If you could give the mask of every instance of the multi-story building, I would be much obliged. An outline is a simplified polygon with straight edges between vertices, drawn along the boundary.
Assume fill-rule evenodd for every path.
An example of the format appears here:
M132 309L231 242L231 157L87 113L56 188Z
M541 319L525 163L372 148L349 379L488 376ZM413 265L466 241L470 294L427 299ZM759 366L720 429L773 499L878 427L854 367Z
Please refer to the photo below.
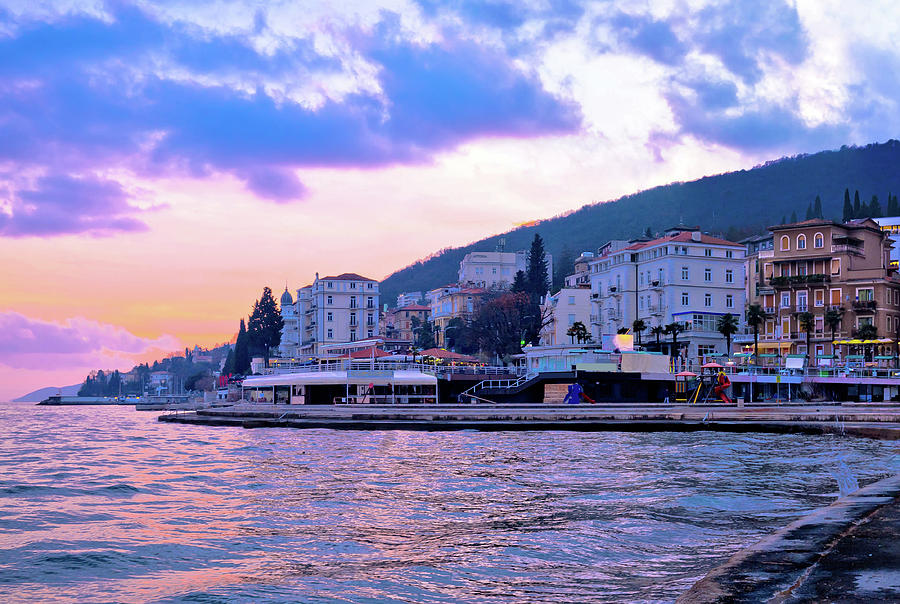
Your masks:
M741 241L745 248L745 296L747 304L759 304L761 295L773 293L764 276L762 268L765 262L773 257L774 253L773 249L774 245L772 233L750 237Z
M890 268L898 270L898 260L900 260L900 216L893 216L872 219L878 224L882 231L885 231L893 244L890 257Z
M567 333L574 323L581 322L589 330L591 307L591 290L587 287L565 287L555 294L548 296L541 307L543 311L549 310L552 321L541 330L541 345L559 345L571 343L576 343Z
M392 309L385 313L384 318L385 329L384 334L387 339L394 341L411 343L415 341L415 335L413 332L413 323L416 318L420 324L430 320L431 310L430 306L411 304L403 307Z
M488 289L508 289L512 284L518 270L527 271L527 251L522 250L514 253L508 252L471 252L464 257L460 264L458 276L458 283L463 286L477 287ZM546 253L548 282L552 282L553 268L552 255Z
M686 329L678 337L679 348L685 348L688 356L695 357L725 351L725 340L716 329L717 318L727 313L742 319L745 302L744 277L744 246L701 233L698 228L680 226L667 230L661 238L624 245L620 242L600 248L601 255L590 262L592 299L591 328L593 337L598 340L604 335L612 335L622 328L630 329L637 318L643 320L648 329L677 322ZM649 342L649 334L644 334L643 341Z
M468 323L477 311L481 300L486 293L484 288L461 287L454 284L428 291L427 296L430 303L431 317L435 327L435 336L438 346L445 346L445 332L451 320L458 318Z
M418 304L423 299L423 295L421 291L416 291L412 292L405 292L398 295L397 300L396 307L400 308Z
M761 304L770 316L762 330L763 349L772 348L820 357L838 353L831 339L831 331L825 320L828 309L835 309L843 315L835 337L852 337L863 325L874 325L879 335L892 337L900 331L900 282L890 264L891 240L873 219L853 220L843 224L821 219L813 219L796 223L770 227L774 238L773 257L763 260L763 275L769 288L761 297ZM802 312L812 314L811 351L806 348L806 333L801 324Z
M590 287L590 262L596 257L593 252L585 251L574 261L574 273L565 277L565 287L569 288L584 287Z
M292 305L285 305L286 297L282 294L282 315L285 320L285 328L281 338L290 337L295 323L298 334L297 351L290 356L312 355L319 354L323 346L346 343L379 337L379 282L354 273L345 273L336 276L316 277L313 283L297 290L297 301ZM282 346L282 355L288 350Z

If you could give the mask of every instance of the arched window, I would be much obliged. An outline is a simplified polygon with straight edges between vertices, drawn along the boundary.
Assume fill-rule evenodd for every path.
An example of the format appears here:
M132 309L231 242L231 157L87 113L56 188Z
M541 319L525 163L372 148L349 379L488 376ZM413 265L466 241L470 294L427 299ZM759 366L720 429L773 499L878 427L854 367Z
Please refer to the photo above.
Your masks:
M797 236L797 244L796 246L798 250L806 249L806 239L805 235L801 234Z
M814 237L814 247L817 248L823 248L824 246L824 238L822 233L816 233Z
M780 250L782 251L786 251L790 250L789 239L789 237L785 235L781 237L780 244Z

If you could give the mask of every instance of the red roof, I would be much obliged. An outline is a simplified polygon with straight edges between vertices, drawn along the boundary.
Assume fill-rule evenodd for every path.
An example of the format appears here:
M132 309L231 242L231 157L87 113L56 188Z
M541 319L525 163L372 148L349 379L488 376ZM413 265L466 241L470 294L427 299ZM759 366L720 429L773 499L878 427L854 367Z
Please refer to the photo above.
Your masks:
M326 276L319 279L321 280L352 281L375 281L375 280L360 275L355 273L345 273L335 276Z
M410 305L406 306L395 309L391 312L404 311L402 310L413 311L431 311L430 306L427 306L415 304Z
M366 359L374 357L374 358L378 358L386 356L390 356L390 353L378 348L368 348L355 351L349 354L349 358L354 359ZM343 355L338 358L348 358L348 355Z
M422 351L419 353L423 356L428 356L444 360L454 361L477 362L477 359L471 356L457 353L439 348L431 348Z
M668 235L648 241L636 242L624 248L609 252L597 258L605 258L624 251L638 250L668 242L685 243L698 243L703 244L728 246L738 248L743 248L744 246L740 244L700 233L700 241L694 241L692 238L692 232L686 231L673 235Z

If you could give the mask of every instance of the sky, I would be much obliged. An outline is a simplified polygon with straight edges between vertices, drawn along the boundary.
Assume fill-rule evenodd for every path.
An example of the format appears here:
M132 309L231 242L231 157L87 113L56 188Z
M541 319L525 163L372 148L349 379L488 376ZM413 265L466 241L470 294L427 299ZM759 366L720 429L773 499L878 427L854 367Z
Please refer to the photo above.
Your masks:
M319 274L354 272L379 279L441 248L462 245L523 223L662 184L751 167L773 158L897 138L900 119L900 8L894 2L782 1L484 1L393 0L385 2L130 2L0 1L0 401L40 387L79 383L92 368L119 369L195 344L206 346L230 340L264 286L297 289Z

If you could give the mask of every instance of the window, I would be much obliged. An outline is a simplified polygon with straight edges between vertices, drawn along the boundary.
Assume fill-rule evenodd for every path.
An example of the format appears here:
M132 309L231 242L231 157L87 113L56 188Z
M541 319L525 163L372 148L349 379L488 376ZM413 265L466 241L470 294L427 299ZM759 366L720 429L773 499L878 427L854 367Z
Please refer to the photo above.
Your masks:
M707 282L711 282L712 280L712 273L711 268L705 268L704 271L704 281Z
M685 306L689 305L689 294L686 292L682 292L681 297L681 303L684 307Z
M367 320L367 326L374 326L375 323L374 318L374 313L368 313Z
M492 267L492 274L495 275L497 274L497 269L496 267Z
M574 324L575 320L575 314L568 314L568 324L570 327Z
M332 322L333 320L333 312L327 312L326 316L326 320L329 322Z
M860 301L874 301L874 290L871 288L866 288L864 289L857 289L857 299Z
M350 282L349 288L352 289L356 289L356 285L358 285L354 282Z
M351 296L350 299L350 308L356 308L357 306L357 301L356 296Z
M681 269L681 276L682 280L688 280L689 278L689 271L688 267L684 266Z
M725 255L726 258L733 258L733 251L731 250L726 250Z
M328 305L332 305L333 303L333 297L332 295L328 295L326 299L326 304Z
M712 250L710 249L705 249L704 252L705 257L712 257Z
M568 296L568 304L571 305L575 305L575 296Z
M831 274L836 275L840 274L841 262L840 258L836 258L831 260Z
M332 287L333 289L333 282L330 282L330 281L326 283L327 288L331 289Z
M726 296L726 308L730 308L728 309L734 308L734 300L733 295L729 294L727 295Z
M704 306L707 307L711 307L712 305L712 298L711 294L707 293L704 296Z
M357 338L356 333L358 333L354 330L351 330L350 333L350 341L355 341Z
M642 295L639 299L639 309L642 310L644 309L644 298Z
M356 325L357 321L357 317L356 313L350 313L349 317L350 323L351 327L352 326Z
M367 308L371 308L370 309L374 308L374 299L372 296L368 296L370 297L367 297Z
M369 329L367 332L367 337L369 338L373 337L373 330Z
M327 339L333 339L333 329L328 329L327 332Z
M368 284L367 282L367 289L373 289L373 283L369 282Z
M808 299L808 295L806 291L798 291L797 294L797 312L806 312L808 309L808 305L807 303Z
M822 233L816 233L814 237L814 248L823 248L824 246L824 239Z
M806 238L804 234L801 234L797 236L797 249L800 250L806 249Z
M698 344L698 355L702 357L705 356L716 354L715 345L703 344Z
M731 269L726 269L725 274L725 282L730 284L734 282L733 270Z
M820 307L824 306L824 290L815 290L814 298L815 300L815 306Z
M788 292L783 292L781 298L781 308L785 308L790 306L790 293Z
M790 249L789 237L785 235L781 237L780 242L780 250L783 251L789 251Z

